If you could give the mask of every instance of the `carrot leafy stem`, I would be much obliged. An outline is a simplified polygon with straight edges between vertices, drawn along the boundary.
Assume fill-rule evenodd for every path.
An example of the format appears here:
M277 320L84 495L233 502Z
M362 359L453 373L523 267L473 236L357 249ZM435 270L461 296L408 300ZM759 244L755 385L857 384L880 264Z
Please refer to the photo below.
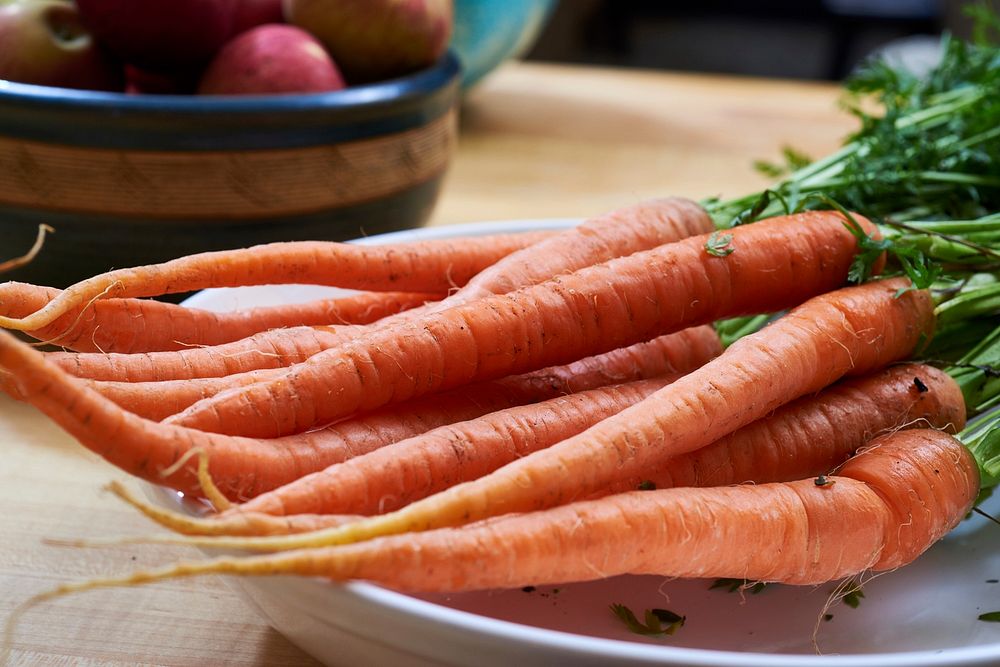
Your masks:
M890 220L900 224L913 220L972 219L1000 209L1000 99L1000 43L1000 20L991 8L972 8L976 38L970 42L946 35L942 38L940 63L923 77L879 59L869 61L845 83L844 109L858 120L858 128L835 152L814 161L790 148L782 148L782 163L755 162L756 169L775 180L766 191L726 200L718 198L705 203L718 228L749 222L799 208L804 198L820 191L879 223ZM821 201L807 203L810 208L825 207Z
M755 161L753 165L756 171L766 176L773 178L777 178L804 168L813 162L812 158L791 146L785 145L781 150L783 162L779 163L762 160Z
M732 234L722 234L718 231L710 234L705 244L705 249L708 254L717 257L725 257L733 253L736 250L731 245L733 238Z
M644 623L640 622L632 610L624 605L616 603L609 606L612 613L622 621L631 632L646 636L665 636L675 634L684 624L687 618L665 609L656 608L644 610Z
M773 198L778 203L782 205L782 211L789 214L790 210L786 198L778 191L767 189L762 192L756 199L750 207L738 213L728 226L733 227L751 223L761 218L769 209Z

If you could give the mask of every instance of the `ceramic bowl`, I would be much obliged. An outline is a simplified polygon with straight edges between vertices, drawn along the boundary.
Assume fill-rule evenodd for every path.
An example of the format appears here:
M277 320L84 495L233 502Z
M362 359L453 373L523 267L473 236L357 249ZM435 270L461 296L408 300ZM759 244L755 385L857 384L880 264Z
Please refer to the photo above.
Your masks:
M535 42L556 4L556 0L454 0L455 23L451 45L458 55L463 67L462 88L470 88L506 60L523 55Z
M37 260L3 278L60 286L112 268L159 262L185 254L288 240L340 240L419 226L429 218L455 143L457 93L461 67L450 52L433 67L409 76L329 93L291 95L218 97L119 94L35 86L0 81L0 234L4 259L20 254L31 245L40 222L56 228Z

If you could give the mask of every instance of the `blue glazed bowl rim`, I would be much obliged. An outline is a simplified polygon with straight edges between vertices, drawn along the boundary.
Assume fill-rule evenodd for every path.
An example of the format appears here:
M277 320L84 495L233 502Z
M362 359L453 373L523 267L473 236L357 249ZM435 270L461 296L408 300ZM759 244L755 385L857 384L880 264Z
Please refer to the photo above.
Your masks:
M133 94L52 87L0 80L0 103L9 102L29 104L56 110L94 109L137 112L209 114L220 113L259 113L356 109L426 97L444 88L457 79L461 71L460 60L450 48L433 66L402 77L374 83L357 85L331 92L258 95L191 95Z

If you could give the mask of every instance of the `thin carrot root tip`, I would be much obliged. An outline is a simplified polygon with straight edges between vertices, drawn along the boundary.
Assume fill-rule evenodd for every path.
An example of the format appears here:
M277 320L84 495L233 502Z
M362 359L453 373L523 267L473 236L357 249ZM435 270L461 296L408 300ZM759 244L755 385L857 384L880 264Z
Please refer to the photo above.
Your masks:
M55 596L53 591L47 591L29 598L15 607L4 624L2 639L2 643L0 643L0 665L8 665L13 648L17 627L23 616L27 613L34 607Z
M78 539L43 537L40 541L47 546L81 548L87 547L89 543L88 540L79 539Z
M94 303L103 298L106 297L112 286L109 287L86 303L79 311L72 323L65 327L63 332L49 338L31 344L36 347L51 345L58 345L70 332L74 331L83 319L88 310L92 307Z
M178 512L159 507L136 496L123 485L116 480L108 484L106 488L122 500L140 512L147 517L160 525L184 534L201 534L207 531L211 534L213 521L189 516Z
M55 232L54 228L46 224L39 224L36 239L31 248L23 255L0 263L0 273L8 272L26 265L33 261L42 249L44 245L46 234Z
M48 546L95 549L131 545L152 544L175 544L172 542L164 541L158 536L127 536L122 537L79 539L47 538L43 538L42 542Z

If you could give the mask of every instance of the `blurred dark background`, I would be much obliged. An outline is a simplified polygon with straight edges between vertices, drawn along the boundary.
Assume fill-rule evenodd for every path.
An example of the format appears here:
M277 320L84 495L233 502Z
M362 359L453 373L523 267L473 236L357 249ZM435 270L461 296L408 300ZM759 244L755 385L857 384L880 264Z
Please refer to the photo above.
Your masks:
M967 2L936 0L706 0L695 2L659 0L561 0L539 40L526 58L534 60L820 80L840 80L868 55L886 48L894 56L916 64L932 59L942 29L966 36L970 26L961 9ZM1000 0L991 0L993 7L1000 7Z

